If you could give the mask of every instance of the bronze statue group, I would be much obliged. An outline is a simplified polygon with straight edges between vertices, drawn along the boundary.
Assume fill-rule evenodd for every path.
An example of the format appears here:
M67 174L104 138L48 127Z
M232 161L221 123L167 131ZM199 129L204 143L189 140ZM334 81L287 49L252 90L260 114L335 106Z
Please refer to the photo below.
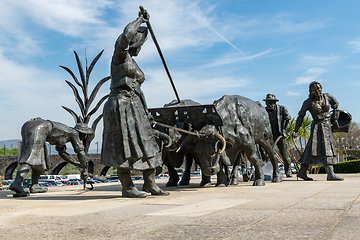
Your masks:
M101 163L107 166L113 166L117 168L117 174L121 183L123 197L138 198L146 197L148 192L152 195L166 196L170 193L159 188L155 182L156 169L163 165L162 154L164 144L158 144L164 141L167 146L171 146L171 139L166 135L152 128L153 120L148 110L144 94L141 89L141 85L145 80L145 76L133 58L137 56L148 36L148 28L140 25L149 21L149 14L143 10L136 19L128 24L116 41L111 63L111 77L110 94L103 108L103 136L101 156ZM18 164L18 169L15 181L11 184L10 189L15 192L14 197L24 197L30 194L22 189L22 182L28 172L32 170L30 193L45 193L47 189L38 184L39 177L48 169L49 159L46 142L55 145L60 156L66 161L77 166L80 170L84 178L86 178L87 161L82 141L87 134L93 134L92 130L84 124L79 123L73 128L53 121L38 118L30 120L24 124L21 131L23 144ZM309 165L325 165L327 173L327 180L344 180L334 174L333 166L337 161L334 141L332 136L330 106L334 111L334 123L338 129L338 103L334 97L327 93L322 93L322 85L318 82L312 82L309 86L309 96L304 102L299 112L294 131L292 135L295 139L307 110L311 114L313 119L310 137L304 152L300 158L301 168L296 176L306 181L314 180L306 175ZM273 94L267 94L265 99L268 116L268 121L271 125L272 139L277 145L283 160L286 177L292 177L290 158L288 154L285 136L290 124L291 117L284 106L275 104L279 101ZM139 170L143 172L144 183L141 192L136 188L131 178L131 170ZM77 155L78 161L65 152L67 142L71 143Z

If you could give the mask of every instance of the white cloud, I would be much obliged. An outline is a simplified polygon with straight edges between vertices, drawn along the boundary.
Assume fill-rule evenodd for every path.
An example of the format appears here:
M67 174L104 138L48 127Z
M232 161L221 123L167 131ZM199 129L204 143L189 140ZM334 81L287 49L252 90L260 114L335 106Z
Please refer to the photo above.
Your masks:
M298 96L301 94L297 92L288 91L287 90L286 95L291 96Z
M327 70L323 68L313 67L315 68L311 68L307 70L307 73L313 76L319 76L326 72L327 72Z
M360 69L360 65L350 65L349 68Z
M49 32L44 36L40 35L49 30L67 36L83 38L85 39L99 35L102 30L108 32L106 22L101 19L108 7L113 5L112 1L106 0L79 0L75 1L67 0L56 0L52 1L42 0L26 0L22 1L0 1L0 29L3 33L0 37L2 46L6 47L7 52L11 52L14 56L46 54L46 49L42 49L42 43L47 41L52 36L46 36L47 34L51 35L53 33Z
M225 55L217 59L210 63L203 66L201 67L208 68L224 65L237 63L242 62L247 62L265 55L267 55L275 51L272 49L267 49L269 50L262 51L262 52L247 56L243 57L238 57L239 54L233 54L235 53Z
M338 56L332 54L329 56L319 56L305 55L301 56L300 61L301 64L307 66L327 66L335 63L339 61L341 58L342 57Z
M355 40L349 41L348 40L347 44L350 45L351 49L352 47L352 52L355 53L360 53L360 37Z
M305 84L309 83L313 81L322 81L318 78L324 73L328 71L327 70L323 68L319 68L316 67L308 69L304 76L297 78L295 81L296 84Z

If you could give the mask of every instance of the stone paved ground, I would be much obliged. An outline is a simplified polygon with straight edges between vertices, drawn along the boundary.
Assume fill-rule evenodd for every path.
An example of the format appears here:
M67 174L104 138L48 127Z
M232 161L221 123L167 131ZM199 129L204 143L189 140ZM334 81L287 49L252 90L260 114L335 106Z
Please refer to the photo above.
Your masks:
M283 183L272 183L267 181L265 187L253 187L251 182L246 183L242 182L237 186L221 188L209 187L199 188L200 177L193 178L189 187L164 188L165 179L158 180L160 186L171 192L170 196L164 197L149 196L144 199L129 199L121 197L121 187L119 183L97 184L93 191L83 191L81 186L75 186L52 188L46 194L33 194L27 198L12 198L12 191L0 191L0 239L190 239L350 239L360 239L360 174L338 174L346 180L339 182L325 181L326 175L310 175L316 180L312 182L296 181L296 177L284 179ZM141 189L141 181L136 185Z

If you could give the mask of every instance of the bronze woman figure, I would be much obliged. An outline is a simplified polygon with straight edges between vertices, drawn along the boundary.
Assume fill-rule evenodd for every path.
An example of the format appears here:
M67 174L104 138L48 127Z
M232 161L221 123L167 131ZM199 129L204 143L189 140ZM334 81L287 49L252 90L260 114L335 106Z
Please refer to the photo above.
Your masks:
M297 133L302 123L302 122L307 110L311 113L313 120L311 127L311 132L309 140L303 153L299 161L301 164L301 168L297 176L307 181L312 179L307 176L306 172L309 165L324 165L327 172L327 180L343 180L343 179L334 174L333 166L337 161L334 140L332 135L330 119L331 115L329 111L330 107L334 109L335 124L337 124L337 120L339 115L338 108L339 103L337 101L333 96L327 93L322 93L322 85L318 82L314 81L309 84L309 98L305 100L298 114L293 135L293 137L297 138Z
M139 26L149 20L149 16L146 11L144 15L140 13L138 18L126 26L123 32L116 41L111 64L111 92L107 101L104 106L103 115L104 126L101 159L101 163L108 166L116 166L118 175L122 185L122 195L125 197L146 197L146 193L139 191L132 182L130 170L134 169L143 171L144 183L142 191L150 192L153 195L169 195L158 187L155 182L155 168L161 165L162 161L159 147L156 141L149 117L144 95L141 89L141 85L145 79L144 74L138 66L133 57L137 56L143 44L147 40L148 31L147 27Z

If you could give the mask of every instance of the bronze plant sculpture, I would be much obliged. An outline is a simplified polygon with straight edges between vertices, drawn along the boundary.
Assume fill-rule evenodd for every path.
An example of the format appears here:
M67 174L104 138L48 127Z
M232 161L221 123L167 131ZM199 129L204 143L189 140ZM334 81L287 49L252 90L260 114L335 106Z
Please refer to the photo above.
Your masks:
M81 88L84 98L82 99L75 85L70 82L65 80L68 85L72 88L75 98L75 100L80 108L81 116L77 114L72 110L64 106L62 107L74 117L75 123L82 123L87 126L89 124L91 116L96 113L96 112L104 101L108 98L109 95L105 95L105 96L101 98L94 108L90 112L90 107L94 100L100 88L104 83L110 79L110 76L105 77L98 82L89 96L88 87L90 75L96 63L101 56L104 50L102 50L93 60L88 68L86 58L86 68L85 75L83 69L82 64L77 53L74 51L75 56L77 63L81 81L81 83L77 78L73 72L68 68L64 66L59 66L66 70L70 74L77 85ZM85 136L82 140L85 148L85 152L87 153L89 149L91 141L95 138L95 131L98 123L102 117L102 113L93 121L91 128L94 132Z

